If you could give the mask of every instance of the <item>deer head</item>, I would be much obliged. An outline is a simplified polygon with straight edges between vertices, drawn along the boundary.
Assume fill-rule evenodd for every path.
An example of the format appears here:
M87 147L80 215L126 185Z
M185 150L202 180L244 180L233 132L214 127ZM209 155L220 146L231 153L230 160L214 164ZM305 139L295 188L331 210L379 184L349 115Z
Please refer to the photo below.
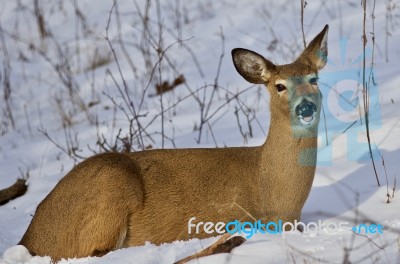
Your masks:
M322 31L316 36L298 58L293 63L282 65L276 65L258 53L248 50L239 48L232 50L233 61L236 69L240 75L250 82L256 84L265 84L271 96L270 108L271 110L271 124L278 122L291 130L293 136L297 138L310 137L314 137L317 135L322 96L318 87L318 71L324 67L327 61L327 45L328 25L326 25Z

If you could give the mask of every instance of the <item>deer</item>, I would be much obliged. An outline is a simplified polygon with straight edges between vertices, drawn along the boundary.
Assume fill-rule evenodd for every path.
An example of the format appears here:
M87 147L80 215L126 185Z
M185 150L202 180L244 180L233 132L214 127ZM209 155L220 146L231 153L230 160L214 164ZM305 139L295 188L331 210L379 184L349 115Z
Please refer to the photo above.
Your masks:
M267 138L261 146L179 149L158 149L126 153L104 153L95 155L81 162L65 175L39 205L28 227L19 244L25 246L32 255L50 256L54 262L64 258L78 258L90 256L102 256L116 249L143 245L147 240L157 245L174 241L209 237L215 235L203 232L188 234L187 221L194 216L199 220L225 223L238 219L245 221L253 218L274 221L293 222L300 219L302 209L310 192L316 169L318 127L322 105L322 96L318 86L318 73L327 63L327 46L328 24L320 33L313 39L296 60L289 64L276 65L256 52L237 47L231 51L234 66L239 74L250 83L264 85L270 95L270 124Z

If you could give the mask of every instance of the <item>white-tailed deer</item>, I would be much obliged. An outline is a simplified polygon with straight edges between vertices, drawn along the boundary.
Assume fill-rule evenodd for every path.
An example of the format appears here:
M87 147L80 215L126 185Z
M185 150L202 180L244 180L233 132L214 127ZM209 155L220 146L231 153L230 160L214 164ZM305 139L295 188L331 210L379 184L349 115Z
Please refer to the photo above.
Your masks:
M321 104L321 95L317 83L319 70L323 68L327 60L327 42L328 26L326 26L292 64L275 65L257 53L243 49L234 49L232 53L234 65L239 73L250 83L265 84L271 96L270 103L271 118L268 137L263 145L256 147L247 147L208 149L151 150L127 154L115 153L100 154L83 161L68 173L39 205L27 230L19 244L26 246L33 255L50 256L53 260L74 257L99 256L118 248L143 245L147 241L157 244L196 237L203 238L211 235L204 232L188 235L188 220L194 216L198 221L227 222L235 220L251 220L249 216L262 220L290 222L300 220L301 210L307 198L314 178L317 154L317 135Z

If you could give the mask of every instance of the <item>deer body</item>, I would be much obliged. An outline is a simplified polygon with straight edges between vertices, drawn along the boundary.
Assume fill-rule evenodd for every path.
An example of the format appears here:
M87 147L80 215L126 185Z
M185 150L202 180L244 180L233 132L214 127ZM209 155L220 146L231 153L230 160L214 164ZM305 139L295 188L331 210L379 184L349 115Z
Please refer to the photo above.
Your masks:
M271 119L269 133L266 141L262 146L213 149L152 150L127 154L117 153L99 154L82 162L66 175L39 205L30 225L20 242L34 255L49 255L54 260L71 257L100 256L117 248L142 245L147 241L157 244L192 238L188 233L188 220L192 217L205 222L251 221L250 216L258 220L292 222L300 219L301 211L309 193L315 173L318 123L321 106L321 96L314 80L318 71L325 65L327 52L326 47L327 25L293 64L276 66L258 54L244 49L235 49L232 53L235 67L243 77L253 83L265 83L271 95ZM210 235L203 232L194 236L202 238ZM314 55L320 51L324 56Z

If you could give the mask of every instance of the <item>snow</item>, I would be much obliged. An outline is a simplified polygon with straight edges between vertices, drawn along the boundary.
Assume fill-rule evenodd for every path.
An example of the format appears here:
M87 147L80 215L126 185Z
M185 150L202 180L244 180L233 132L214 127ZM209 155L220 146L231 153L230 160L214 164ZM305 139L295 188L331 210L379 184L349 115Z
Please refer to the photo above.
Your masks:
M37 264L46 263L50 263L50 258L48 257L39 257L37 256L33 257L25 247L20 245L15 246L11 247L4 252L3 256L3 260L5 264L12 264L16 263L20 264L24 263Z
M43 130L63 148L68 149L68 144L75 143L79 156L88 157L101 150L96 143L100 134L112 143L121 127L123 137L129 132L129 122L124 112L129 110L116 86L124 87L118 69L106 39L106 27L112 5L112 1L63 1L41 0L41 9L52 36L42 40L39 35L32 1L3 1L0 6L1 37L1 79L3 84L6 76L4 70L9 62L11 91L11 107L15 125L14 129L5 115L6 103L3 95L0 101L0 189L10 186L19 176L29 174L29 189L25 195L0 207L0 263L50 263L49 257L32 257L23 246L16 246L24 233L38 204L81 158L72 158L43 135ZM129 88L128 93L151 137L144 137L144 145L159 148L249 146L262 144L269 127L269 96L261 86L251 86L236 73L230 58L230 49L237 47L252 49L278 64L290 63L303 49L300 19L300 2L286 1L182 1L162 0L160 4L164 48L172 44L166 53L175 70L164 59L160 73L155 73L155 78L171 81L179 74L184 75L188 85L179 86L161 97L148 97L154 90L154 82L150 83L148 90L144 90L149 81L143 56L137 47L143 37L138 12L145 12L145 1L119 1L111 17L108 36L116 52L123 76ZM363 223L384 225L383 234L356 234L349 229L343 229L334 234L325 229L318 232L293 232L283 235L256 234L229 254L220 254L199 259L192 263L318 263L322 262L337 263L349 260L353 263L399 263L400 204L397 189L390 203L386 203L387 185L391 195L395 178L399 180L398 163L400 156L400 94L397 89L400 79L398 61L400 56L399 5L398 1L376 1L374 21L371 17L373 1L367 1L367 69L371 66L373 22L375 30L374 68L378 103L371 105L374 117L371 132L375 159L381 187L377 186L371 163L367 160L352 160L349 153L354 150L361 151L360 157L367 155L365 146L350 148L353 139L365 142L365 134L359 122L346 133L342 133L349 125L336 123L328 117L329 147L325 146L325 133L321 132L319 155L323 162L318 166L312 190L303 210L302 221L306 223L321 221L327 223L345 221L355 226ZM362 70L362 8L359 1L320 1L307 1L304 16L304 26L307 43L328 23L330 27L328 40L329 62L321 73L321 83L330 73L340 79L341 73L351 71L360 78ZM214 242L216 237L202 240L178 241L158 246L150 244L113 251L102 257L62 260L61 264L84 263L171 263L196 252ZM85 104L100 102L84 111L71 101L66 87L50 62L60 63L60 49L71 70L78 94ZM241 136L234 111L242 106L247 106L256 113L251 125L253 137ZM199 142L199 131L193 129L200 125L201 107L192 94L211 102L206 118L210 117L209 125L204 126ZM149 12L155 39L158 33L156 1L151 1ZM109 62L92 70L88 70L96 54L109 58ZM217 83L221 87L212 97L212 90L222 50L224 54ZM134 73L118 41L121 35L129 55L137 69ZM244 132L250 133L245 115L240 111L240 123ZM172 108L164 114L164 128L162 124L161 107ZM326 99L329 89L325 86L319 85ZM175 43L179 34L186 40L181 44ZM84 19L78 19L75 10L81 10ZM195 55L202 72L198 68L190 52ZM152 63L158 61L154 51L151 56ZM183 16L176 16L176 3ZM390 34L386 44L386 23ZM176 21L181 22L181 30L177 30ZM160 134L162 128L166 136L163 140ZM134 147L137 151L141 147L134 141ZM238 101L233 95L241 91ZM42 56L38 49L45 51L46 57ZM222 46L221 32L225 38ZM145 96L139 109L143 92ZM389 12L386 5L393 5ZM111 98L119 107L115 108ZM114 15L118 8L119 16Z

